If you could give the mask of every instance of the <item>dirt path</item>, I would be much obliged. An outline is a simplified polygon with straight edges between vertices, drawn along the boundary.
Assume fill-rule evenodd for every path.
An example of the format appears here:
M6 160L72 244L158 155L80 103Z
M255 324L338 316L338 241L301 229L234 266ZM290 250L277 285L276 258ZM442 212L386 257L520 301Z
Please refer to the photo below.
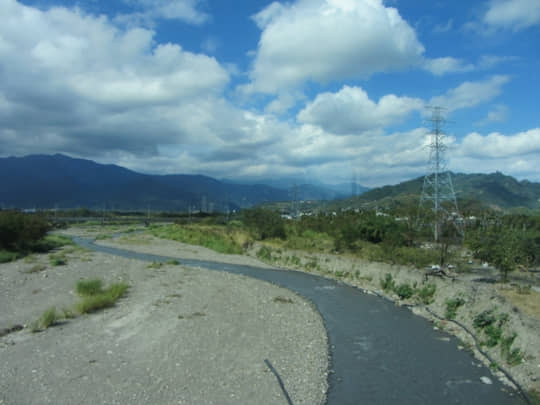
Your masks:
M22 261L0 265L0 329L17 324L28 324L39 317L45 309L55 305L58 310L72 307L77 298L73 290L78 279L85 278L102 278L106 283L124 281L130 284L129 294L114 307L101 312L71 319L39 333L30 333L27 328L0 338L0 404L237 404L244 403L271 404L288 403L275 377L263 360L268 359L282 378L287 391L295 404L324 404L326 390L327 352L326 334L320 317L310 304L291 292L267 283L241 276L171 265L150 269L147 263L97 253L87 253L76 250L67 255L68 263L64 266L50 266L46 256L37 256L32 264ZM47 266L41 271L26 273L37 264Z

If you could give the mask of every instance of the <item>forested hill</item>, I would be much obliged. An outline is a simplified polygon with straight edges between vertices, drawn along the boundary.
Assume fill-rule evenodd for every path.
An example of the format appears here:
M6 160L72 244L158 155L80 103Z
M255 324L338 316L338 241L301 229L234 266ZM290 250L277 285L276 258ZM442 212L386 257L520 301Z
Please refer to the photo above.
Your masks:
M213 209L223 211L229 208L248 207L265 201L282 200L288 199L288 191L264 185L256 185L226 184L210 177L198 175L150 175L138 173L115 165L103 165L89 160L73 158L58 154L56 155L34 155L23 157L0 158L0 207L9 208L63 208L86 207L94 209L178 210L199 209L205 211Z
M512 177L498 172L488 174L452 174L452 178L456 197L463 202L469 204L473 201L477 202L484 206L499 209L509 209L521 207L533 209L540 209L540 183L525 180L519 181ZM419 200L422 191L423 176L415 179L397 184L371 189L355 199L347 199L333 205L334 208L342 208L348 206L355 206L359 204L370 204L387 205L391 202L411 203Z

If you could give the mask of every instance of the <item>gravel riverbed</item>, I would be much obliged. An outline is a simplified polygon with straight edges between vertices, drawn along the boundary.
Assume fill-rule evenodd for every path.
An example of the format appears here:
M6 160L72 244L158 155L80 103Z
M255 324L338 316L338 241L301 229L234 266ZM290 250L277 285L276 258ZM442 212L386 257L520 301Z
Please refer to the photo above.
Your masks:
M269 361L280 376L294 404L324 404L327 387L328 351L326 334L322 320L310 303L288 290L248 277L169 264L154 268L140 261L73 249L67 256L67 265L51 266L46 255L36 255L30 263L24 260L0 265L0 330L17 325L26 325L24 329L0 337L0 404L253 404L286 404L287 400L276 377L265 362ZM125 281L131 289L113 308L63 321L39 333L31 333L28 326L48 308L54 305L59 312L72 307L78 299L74 290L78 279L101 278L106 283ZM37 263L45 268L35 272ZM245 258L252 265L253 259Z

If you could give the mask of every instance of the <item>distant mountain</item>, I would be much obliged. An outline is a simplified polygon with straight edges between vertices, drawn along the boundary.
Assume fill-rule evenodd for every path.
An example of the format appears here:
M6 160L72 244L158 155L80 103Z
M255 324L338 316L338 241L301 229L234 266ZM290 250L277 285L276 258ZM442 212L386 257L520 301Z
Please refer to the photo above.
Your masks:
M273 187L289 191L289 199L293 200L295 193L298 200L329 200L342 199L361 194L370 189L359 184L349 183L343 183L332 185L310 180L308 184L305 179L289 178L277 178L273 179L258 179L256 183L264 184ZM231 184L251 184L247 180L242 181L227 179L221 181Z
M92 209L177 210L186 210L190 207L199 210L224 210L228 207L248 207L267 201L282 201L290 198L288 191L264 185L227 184L206 176L196 175L148 175L139 173L114 165L104 165L88 160L72 158L64 155L34 155L23 157L0 158L0 207L37 208L62 208L87 207Z
M519 181L512 177L497 172L489 174L452 174L452 180L457 199L464 203L477 202L484 206L499 209L509 209L522 207L532 209L540 209L540 183L532 182L525 180ZM335 209L365 204L384 206L394 202L409 202L414 201L418 202L422 191L423 176L415 179L403 182L396 185L389 185L369 190L356 199L347 199L329 204Z

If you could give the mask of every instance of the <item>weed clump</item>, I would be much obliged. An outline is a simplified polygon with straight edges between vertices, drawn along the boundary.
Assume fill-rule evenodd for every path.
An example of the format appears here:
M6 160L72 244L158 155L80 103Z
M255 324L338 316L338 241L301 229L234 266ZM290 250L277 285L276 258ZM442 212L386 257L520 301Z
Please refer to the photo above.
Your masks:
M465 300L463 298L459 297L457 298L450 299L446 301L446 307L445 316L447 319L454 320L457 315L457 310L462 306L465 304Z
M98 279L94 279L90 280L81 280L77 282L76 289L77 293L82 296L87 296L96 295L103 292L103 284L102 280Z
M419 289L418 292L418 296L420 300L423 304L427 305L431 304L434 300L434 295L436 291L436 285L434 284L428 284Z
M386 292L390 292L395 290L395 282L391 274L390 273L386 273L384 279L381 279L381 288Z
M76 311L82 314L94 312L106 308L114 306L117 300L124 296L129 287L126 283L119 283L111 284L107 289L103 289L102 281L98 279L92 280L82 280L78 282L76 288L78 293L82 298L76 305Z

